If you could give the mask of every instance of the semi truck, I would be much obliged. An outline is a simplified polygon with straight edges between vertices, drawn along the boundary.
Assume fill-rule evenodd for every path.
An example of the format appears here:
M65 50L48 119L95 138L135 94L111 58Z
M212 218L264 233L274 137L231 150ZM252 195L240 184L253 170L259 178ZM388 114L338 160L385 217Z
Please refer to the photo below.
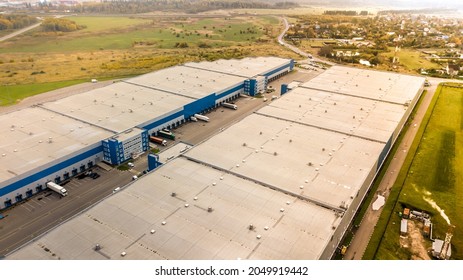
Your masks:
M206 116L198 114L194 114L194 117L198 119L199 120L206 121L204 122L209 122L209 118Z
M67 196L67 190L63 187L53 182L47 182L47 184L46 184L48 188L56 192L62 196Z
M158 136L172 140L175 140L175 136L172 132L164 130L160 130L158 133Z
M154 143L161 144L159 145L165 146L167 145L167 141L163 139L157 137L151 136L150 137L150 141L152 141Z
M222 106L228 108L236 110L238 109L237 105L229 103L226 103L226 102L222 104Z

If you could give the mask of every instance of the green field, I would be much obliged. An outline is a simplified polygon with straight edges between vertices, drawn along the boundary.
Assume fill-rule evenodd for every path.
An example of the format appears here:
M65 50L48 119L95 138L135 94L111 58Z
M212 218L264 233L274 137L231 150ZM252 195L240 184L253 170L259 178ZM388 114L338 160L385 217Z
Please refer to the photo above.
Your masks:
M200 43L205 43L217 47L229 46L239 42L251 42L261 38L263 34L262 27L271 22L275 23L275 19L268 17L251 21L236 19L226 20L222 18L218 19L180 20L168 24L164 22L157 22L153 20L112 17L69 17L73 21L88 27L78 31L66 33L44 33L37 29L15 39L0 43L0 54L13 52L38 53L88 51L129 49L137 46L149 46L163 49L174 48L176 43L186 42L190 46L196 47Z
M399 232L400 218L398 213L403 211L404 207L425 211L431 214L433 225L433 238L443 239L448 228L447 217L452 225L456 226L452 241L452 259L463 259L463 253L463 204L461 198L463 194L463 175L461 171L463 167L463 87L439 86L435 96L421 127L413 144L410 148L410 152L388 199L364 257L378 259L408 259L414 257L410 250L399 246ZM430 241L424 247L430 247ZM384 235L382 232L385 225Z
M407 69L412 70L418 70L422 68L428 69L433 68L440 69L441 67L440 65L432 62L426 59L421 51L408 49L401 49L398 53L399 63ZM390 51L381 55L386 58L390 58L394 57L394 48L390 48Z
M99 79L138 75L179 64L192 61L240 58L248 56L279 56L296 58L297 55L275 43L274 39L281 32L282 26L278 17L272 16L250 16L206 18L183 17L169 18L155 18L144 14L144 18L114 17L99 16L91 17L68 17L86 29L65 33L44 32L38 28L6 41L0 43L0 80L2 104L8 104L28 96L43 92L44 85L79 80ZM27 85L28 91L14 85Z
M0 106L4 106L13 104L20 100L24 98L42 93L61 88L85 82L87 80L75 80L71 81L66 81L51 83L36 84L20 85L6 85L0 86Z

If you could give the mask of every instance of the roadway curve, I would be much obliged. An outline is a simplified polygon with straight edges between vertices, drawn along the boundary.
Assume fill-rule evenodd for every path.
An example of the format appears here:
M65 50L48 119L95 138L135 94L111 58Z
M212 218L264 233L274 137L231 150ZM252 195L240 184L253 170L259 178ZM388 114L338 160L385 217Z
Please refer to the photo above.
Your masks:
M306 58L310 58L311 61L316 62L320 62L331 66L335 65L335 63L317 58L316 58L310 54L303 51L293 45L286 43L283 39L290 26L286 18L282 18L283 21L285 26L283 31L282 32L278 37L278 43L283 46L300 55Z

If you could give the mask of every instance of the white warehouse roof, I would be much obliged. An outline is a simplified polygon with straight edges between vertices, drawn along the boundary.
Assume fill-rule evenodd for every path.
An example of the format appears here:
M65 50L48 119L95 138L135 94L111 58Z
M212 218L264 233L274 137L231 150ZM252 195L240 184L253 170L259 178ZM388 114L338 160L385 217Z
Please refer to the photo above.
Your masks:
M357 136L372 140L386 143L402 118L405 110L409 107L403 105L377 101L352 96L317 90L300 87L293 90L286 96L277 102L273 102L259 111L260 114L273 116L299 123L340 132L344 134Z
M36 107L25 109L7 114L0 115L0 140L0 182L4 182L34 169L48 164L60 158L69 156L73 153L113 135L113 133L83 122L68 118L41 108Z
M199 99L211 94L217 93L226 89L231 88L240 84L243 84L244 80L242 77L233 76L228 74L221 73L200 69L194 69L183 66L176 66L133 78L127 81L134 84L156 89L188 97L195 99Z
M65 98L44 104L41 106L70 117L82 120L113 131L119 133L143 123L151 119L161 118L182 109L183 106L190 103L195 100L189 98L130 84L124 82L120 82L108 86Z
M123 250L127 259L309 259L328 258L333 251L375 175L381 155L388 149L386 144L406 117L406 103L417 99L424 82L423 78L342 67L334 67L313 80L292 91L205 141L135 182L127 188L7 257L13 259L49 259L51 255L44 247L61 259L100 259L106 256L118 259ZM333 79L347 85L358 82L358 86L332 87ZM97 243L103 246L100 254L92 249ZM378 92L364 76L371 78ZM383 92L379 87L388 89Z
M416 90L422 86L425 80L423 77L405 75L396 73L366 70L364 69L335 66L329 69L308 82L302 85L302 87L313 88L337 93L393 103L401 104L405 104L414 98L416 94Z
M8 259L123 259L312 259L316 259L333 232L332 225L337 225L341 219L331 211L296 198L261 186L252 182L182 158L177 158L155 172L141 178L126 188L23 248L8 256ZM101 250L97 252L94 248L96 244L100 244ZM122 257L121 252L126 252L126 256Z
M358 190L374 165L384 145L376 142L348 136L343 134L264 116L257 114L253 114L219 134L187 152L186 156L213 166L247 177L290 193L296 194L335 209L350 202L351 196L355 197Z
M285 59L276 57L258 57L256 58L249 58L224 60L224 59L219 60L210 62L203 62L197 63L193 62L184 64L185 66L199 69L203 69L216 72L229 74L249 78L259 75L263 74L271 69L277 68L287 64L289 59Z

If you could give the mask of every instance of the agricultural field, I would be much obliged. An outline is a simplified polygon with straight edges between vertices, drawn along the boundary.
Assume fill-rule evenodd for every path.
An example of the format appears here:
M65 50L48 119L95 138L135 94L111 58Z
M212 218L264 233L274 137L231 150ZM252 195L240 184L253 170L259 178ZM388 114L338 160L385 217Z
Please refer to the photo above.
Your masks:
M274 56L295 57L295 54L276 44L274 39L283 27L278 18L271 16L252 16L250 17L187 18L168 19L164 18L92 17L70 17L67 18L87 27L73 32L46 32L36 29L14 38L0 43L0 86L9 86L11 91L15 90L15 85L39 85L58 82L133 76L191 61L238 58L248 56ZM17 96L23 96L19 91Z
M429 213L433 224L432 231L432 238L444 239L450 224L455 226L452 242L452 259L463 259L463 202L461 198L463 194L463 135L463 84L447 84L443 86L439 86L430 108L428 121L424 121L420 129L424 129L421 138L415 139L410 151L416 148L416 152L409 155L401 173L403 178L399 180L400 175L391 193L398 190L396 202L388 202L383 211L380 221L387 223L386 230L379 244L374 259L422 259L431 246L430 238L424 238L421 233L422 225L417 222L410 224L417 229L413 238L408 244L399 236L400 220L399 214L405 207ZM387 207L392 207L390 212L386 211Z
M399 60L399 64L402 66L403 70L407 70L415 73L422 68L427 69L434 68L438 69L442 67L441 66L426 59L424 54L420 50L405 49L401 49L397 54ZM382 53L381 56L387 60L391 60L394 56L394 48L389 48L389 52Z

